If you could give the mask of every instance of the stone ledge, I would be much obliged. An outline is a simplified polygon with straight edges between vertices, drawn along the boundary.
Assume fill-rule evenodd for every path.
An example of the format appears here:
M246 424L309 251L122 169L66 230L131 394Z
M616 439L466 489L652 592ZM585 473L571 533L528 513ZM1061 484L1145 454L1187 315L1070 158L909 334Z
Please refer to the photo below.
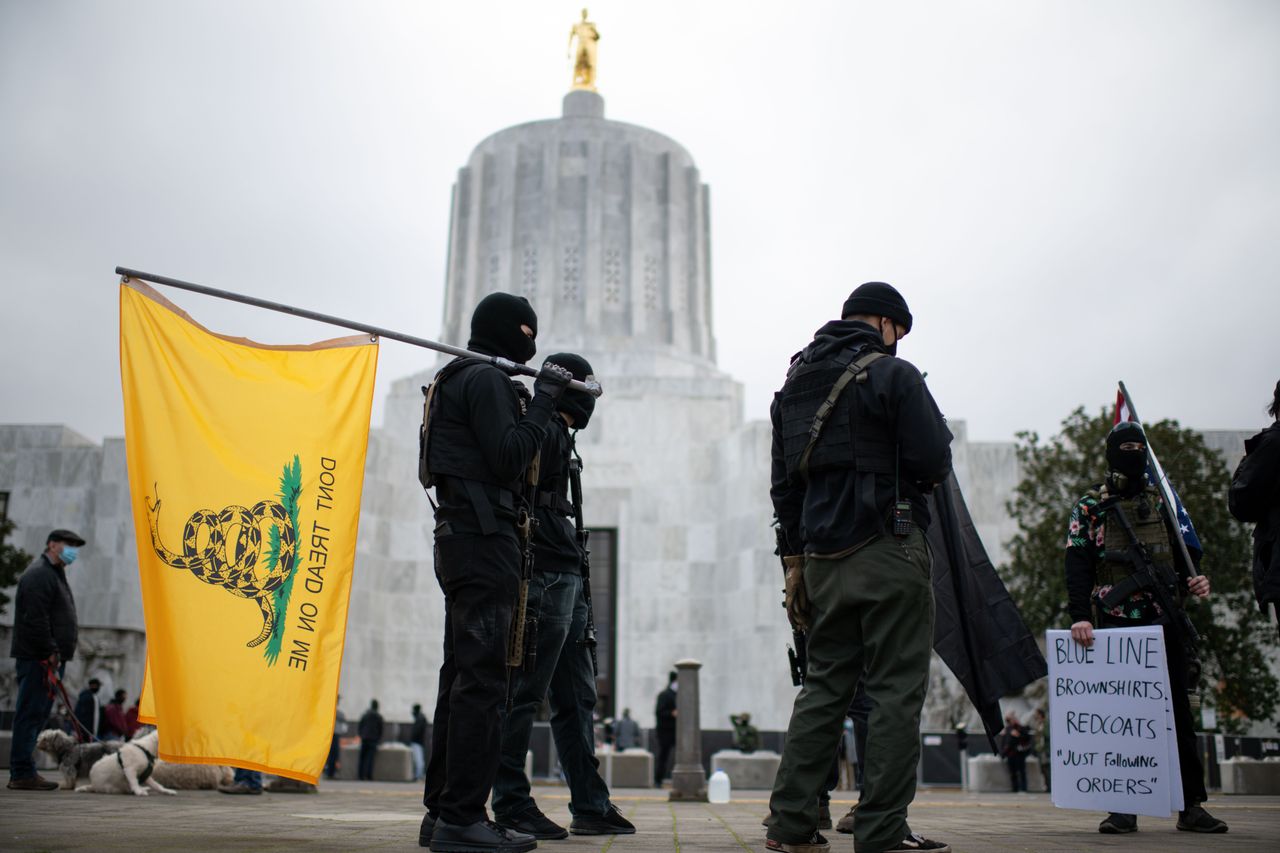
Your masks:
M717 769L723 770L729 777L732 789L737 790L772 790L780 763L781 757L778 753L768 750L758 750L751 753L744 753L738 750L722 750L712 754L710 764L713 772Z
M1271 795L1280 794L1280 760L1269 759L1233 758L1219 762L1222 793L1240 795Z

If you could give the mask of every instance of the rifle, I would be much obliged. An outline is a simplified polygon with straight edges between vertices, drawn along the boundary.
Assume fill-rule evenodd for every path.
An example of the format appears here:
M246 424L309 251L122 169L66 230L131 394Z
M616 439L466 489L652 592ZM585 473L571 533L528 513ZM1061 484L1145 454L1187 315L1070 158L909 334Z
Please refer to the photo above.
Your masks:
M512 623L507 659L507 684L506 707L509 713L513 700L512 691L514 671L522 667L531 673L536 663L537 616L528 614L528 594L534 567L533 534L538 522L534 510L540 471L540 451L530 464L525 475L522 505L519 514L517 529L521 545L521 573L519 591Z
M1109 609L1141 589L1150 590L1164 613L1163 621L1170 625L1174 638L1182 647L1187 660L1188 693L1197 690L1202 667L1199 656L1199 635L1180 602L1174 599L1178 576L1169 577L1167 572L1162 572L1139 539L1135 530L1119 502L1104 508L1109 517L1113 514L1125 531L1129 542L1127 551L1134 568L1133 583L1120 582L1099 602L1105 609Z
M598 643L594 618L590 579L590 566L588 542L590 531L583 527L581 473L583 465L581 458L576 449L576 441L571 439L571 457L569 461L570 491L574 514L576 537L582 556L581 564L582 592L585 600L587 616L583 636L578 644L588 648L594 676L599 676L597 649Z
M804 683L807 669L807 633L793 624L793 645L787 646L787 653L791 677L793 685L799 687ZM775 553L779 556L785 579L787 568L784 557L789 549L786 546L786 537L780 523L775 514L774 523L777 546Z

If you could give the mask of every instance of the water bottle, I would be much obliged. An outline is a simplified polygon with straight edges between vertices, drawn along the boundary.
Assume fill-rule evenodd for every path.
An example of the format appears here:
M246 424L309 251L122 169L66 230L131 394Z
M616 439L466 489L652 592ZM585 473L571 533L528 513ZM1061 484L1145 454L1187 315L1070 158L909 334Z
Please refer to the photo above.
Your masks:
M730 802L731 794L731 784L728 775L722 770L717 767L709 781L708 790L708 799L711 804L722 804Z

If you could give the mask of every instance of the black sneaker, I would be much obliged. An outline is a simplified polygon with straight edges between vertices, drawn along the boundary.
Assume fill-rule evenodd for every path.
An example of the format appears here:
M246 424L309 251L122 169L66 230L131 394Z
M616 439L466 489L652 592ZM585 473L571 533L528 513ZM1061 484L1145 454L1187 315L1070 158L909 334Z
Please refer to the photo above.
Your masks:
M886 853L907 853L907 851L932 851L932 853L950 853L951 847L945 843L928 839L916 833L912 833L896 845L883 852Z
M575 835L605 835L634 834L636 830L634 825L624 817L614 804L610 803L605 815L578 815L574 817L570 825L569 831Z
M857 802L850 809L848 813L841 818L837 823L835 827L836 831L845 834L852 834L854 831L854 824L856 816Z
M826 838L819 833L815 831L809 840L804 842L785 842L770 838L766 838L765 849L771 853L830 853L830 845Z
M817 828L819 830L831 830L833 825L831 817L831 813L829 805L821 805L819 809Z
M437 819L428 811L424 816L420 826L419 843L419 847L429 847L435 827Z
M437 817L428 848L435 853L526 853L537 848L537 841L529 835L508 830L490 821L480 821L467 825L453 825Z
M1212 816L1200 805L1194 805L1180 813L1177 823L1177 830L1213 834L1228 832L1228 826L1223 821Z
M557 840L566 838L569 834L566 829L548 818L535 806L531 806L524 811L509 817L496 817L496 822L505 828L543 840Z
M1135 832L1138 828L1135 814L1111 813L1099 825L1098 829L1101 834L1122 834Z

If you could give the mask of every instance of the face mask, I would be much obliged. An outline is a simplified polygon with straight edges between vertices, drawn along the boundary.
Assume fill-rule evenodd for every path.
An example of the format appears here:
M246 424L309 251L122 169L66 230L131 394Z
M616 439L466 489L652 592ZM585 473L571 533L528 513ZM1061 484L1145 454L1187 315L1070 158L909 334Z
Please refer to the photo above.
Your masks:
M70 565L75 561L78 555L78 548L75 546L65 544L60 554L60 558L64 565Z
M895 342L891 345L885 344L885 348L889 355L896 356L898 344L898 340L895 335ZM882 342L886 339L883 322L881 325L880 331ZM890 329L892 329L892 323L889 323Z

